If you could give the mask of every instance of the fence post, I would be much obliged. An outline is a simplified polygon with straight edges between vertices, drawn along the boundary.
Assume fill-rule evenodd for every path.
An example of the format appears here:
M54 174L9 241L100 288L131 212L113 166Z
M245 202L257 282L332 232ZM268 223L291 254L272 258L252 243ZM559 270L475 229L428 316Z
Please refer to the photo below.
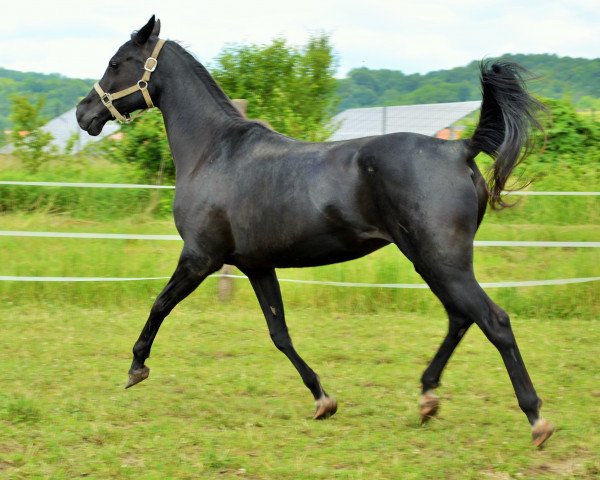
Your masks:
M233 280L231 277L223 276L218 279L218 299L223 302L231 299L233 295ZM248 100L242 99L233 99L232 102L241 114L245 117L247 117ZM230 265L224 265L220 272L223 275L231 275L233 271L233 267Z

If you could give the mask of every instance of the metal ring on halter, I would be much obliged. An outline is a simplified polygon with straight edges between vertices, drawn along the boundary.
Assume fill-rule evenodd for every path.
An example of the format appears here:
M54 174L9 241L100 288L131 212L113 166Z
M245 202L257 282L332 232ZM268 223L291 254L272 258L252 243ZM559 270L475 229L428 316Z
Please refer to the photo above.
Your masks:
M148 82L144 80L139 80L137 83L137 85L140 90L144 90L148 88Z

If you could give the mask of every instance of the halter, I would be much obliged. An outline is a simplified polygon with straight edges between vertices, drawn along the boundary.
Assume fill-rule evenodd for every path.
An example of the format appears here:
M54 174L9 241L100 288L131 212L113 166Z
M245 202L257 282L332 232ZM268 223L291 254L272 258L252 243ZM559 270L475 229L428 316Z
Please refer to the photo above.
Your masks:
M104 92L98 82L94 83L94 88L100 97L103 104L120 123L131 123L135 117L132 117L128 114L122 115L116 108L113 103L114 101L137 92L140 90L146 102L147 109L155 107L153 103L148 90L148 85L152 72L154 72L158 63L157 58L165 42L163 39L159 39L150 57L146 61L144 65L144 72L142 78L134 85L130 87L114 93Z

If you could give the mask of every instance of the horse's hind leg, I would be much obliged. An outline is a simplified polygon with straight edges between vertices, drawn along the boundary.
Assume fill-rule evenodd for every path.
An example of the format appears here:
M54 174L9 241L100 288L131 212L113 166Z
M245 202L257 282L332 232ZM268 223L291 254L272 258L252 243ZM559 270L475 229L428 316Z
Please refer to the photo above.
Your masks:
M192 254L186 251L185 246L175 271L167 284L156 299L152 307L147 321L133 349L134 358L130 369L126 389L146 379L149 374L149 369L144 362L149 357L152 344L164 319L178 303L194 291L207 276L219 269L221 265L212 264L208 256L204 257L196 253Z
M434 392L436 388L440 386L440 380L442 372L454 351L470 326L472 322L459 315L449 313L449 330L437 352L427 368L424 372L421 378L422 388L422 395L419 404L421 420L423 424L437 414L439 407L439 399Z
M476 281L473 271L473 239L483 213L482 209L485 192L480 192L470 178L465 178L463 173L449 169L436 177L419 178L419 203L411 209L402 208L405 192L396 188L392 182L385 183L379 190L385 192L381 205L385 210L388 230L397 245L413 263L417 272L421 275L444 306L450 319L449 331L439 350L423 375L422 416L432 416L438 407L437 399L431 391L438 383L443 369L467 328L473 323L477 324L502 356L520 406L530 422L535 445L540 445L552 434L553 428L549 423L541 419L539 412L541 402L536 393L518 349L507 314L492 302ZM390 175L386 178L396 178ZM395 219L401 219L401 224Z
M429 258L425 260L421 259L414 263L417 269L444 305L450 316L452 322L453 315L460 315L466 327L471 322L477 324L501 355L513 386L520 407L527 417L531 425L534 445L539 446L553 433L553 426L541 418L539 411L542 402L537 395L520 354L510 323L508 315L487 296L476 281L468 260L470 255L463 256L460 252L460 241L457 241L459 248L444 248L444 262L429 250ZM439 353L439 366L443 364L460 339L459 329L453 339L448 340L447 349L442 345L443 353ZM442 369L438 366L430 367L434 373ZM454 331L451 322L451 332ZM437 364L435 358L433 363Z
M322 419L333 415L337 410L337 403L335 399L328 396L322 387L316 374L299 355L294 348L285 322L284 309L279 284L274 269L244 269L243 271L249 278L267 322L270 335L276 347L285 354L292 363L315 398L316 406L315 419Z

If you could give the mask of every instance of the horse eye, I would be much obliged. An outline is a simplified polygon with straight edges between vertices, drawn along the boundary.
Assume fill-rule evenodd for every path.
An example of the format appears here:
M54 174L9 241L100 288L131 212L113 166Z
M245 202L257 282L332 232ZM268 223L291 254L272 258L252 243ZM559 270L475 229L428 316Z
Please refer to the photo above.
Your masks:
M116 69L118 67L118 63L116 61L112 60L109 63L109 67L112 69Z

